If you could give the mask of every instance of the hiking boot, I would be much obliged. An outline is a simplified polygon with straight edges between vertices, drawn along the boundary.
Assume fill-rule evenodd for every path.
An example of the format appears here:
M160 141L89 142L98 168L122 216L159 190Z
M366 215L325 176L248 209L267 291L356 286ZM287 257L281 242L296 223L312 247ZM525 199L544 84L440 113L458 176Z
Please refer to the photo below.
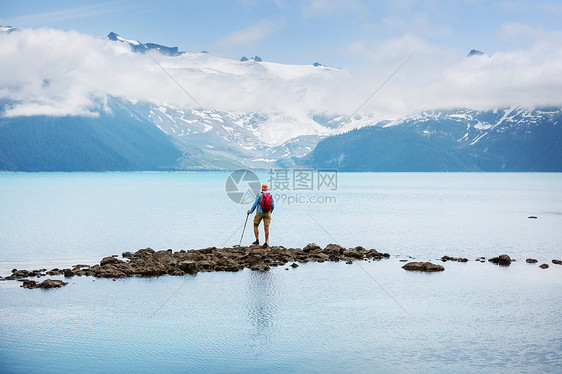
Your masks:
M259 245L259 240L257 240L253 242L252 245Z
M268 248L268 246L269 248L268 243L264 243L263 246L263 248Z

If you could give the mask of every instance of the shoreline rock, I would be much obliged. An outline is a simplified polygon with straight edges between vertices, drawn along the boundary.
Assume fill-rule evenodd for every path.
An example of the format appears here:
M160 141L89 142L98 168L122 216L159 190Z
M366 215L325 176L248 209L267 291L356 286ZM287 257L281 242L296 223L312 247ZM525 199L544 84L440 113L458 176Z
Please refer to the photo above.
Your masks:
M30 289L41 288L39 289L44 289L59 288L64 286L68 284L67 282L63 282L62 280L57 280L47 279L42 282L39 283L35 281L24 279L21 287Z
M170 250L155 251L150 248L141 249L134 253L124 252L121 259L114 256L103 257L97 265L75 265L70 269L60 269L56 268L49 271L40 272L14 269L11 276L4 279L8 280L23 279L32 276L61 275L67 278L75 276L91 276L99 278L154 277L168 274L176 276L193 275L199 272L222 271L236 272L246 268L255 271L266 271L275 266L289 265L293 268L298 267L298 263L334 261L342 261L349 263L358 260L379 260L391 257L388 253L381 253L373 249L366 249L360 246L352 248L345 248L335 244L330 244L323 248L311 242L302 249L298 248L287 248L280 246L265 248L258 246L216 248L212 247L198 250L181 250L177 252ZM47 283L44 287L34 281L25 280L26 288L41 288L51 285L55 287L54 283Z
M62 287L68 283L48 279L41 283L28 279L49 276L63 276L69 278L76 276L88 276L114 279L132 277L156 277L164 275L182 276L187 275L194 275L200 272L222 271L235 272L245 269L256 271L267 271L273 267L282 266L295 269L302 263L313 262L321 263L327 261L351 264L358 260L379 260L391 258L388 253L381 253L374 249L367 249L361 246L345 248L336 244L328 244L324 249L313 242L302 248L287 248L280 246L265 248L261 246L230 247L220 248L212 247L195 250L181 250L174 253L171 249L158 251L148 248L141 249L135 252L124 252L121 258L111 256L103 257L98 264L90 265L79 264L63 269L56 268L52 269L24 270L13 269L10 276L0 277L0 281L7 280L17 280L24 281L24 288L45 288ZM405 259L400 259L401 262L407 262L402 268L409 271L436 272L445 270L443 266L427 262L409 262ZM505 254L492 258L487 261L504 266L509 266L514 259ZM440 261L468 262L469 259L443 256ZM555 259L551 263L562 265L562 261ZM529 258L525 262L536 263L536 259ZM483 256L474 261L485 262ZM541 268L547 268L549 264L542 264Z
M501 266L509 266L513 260L507 254L503 254L496 257L490 258L488 261Z
M410 262L406 264L401 268L410 271L435 272L439 271L443 271L445 270L443 266L431 263L432 262Z

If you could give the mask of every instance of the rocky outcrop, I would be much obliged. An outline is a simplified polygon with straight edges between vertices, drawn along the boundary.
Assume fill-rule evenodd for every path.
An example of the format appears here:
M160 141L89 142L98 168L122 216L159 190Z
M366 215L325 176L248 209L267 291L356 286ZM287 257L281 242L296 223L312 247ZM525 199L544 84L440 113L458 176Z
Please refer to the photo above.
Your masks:
M214 247L196 250L174 252L171 250L155 251L150 248L142 249L134 253L124 252L121 259L114 256L104 257L99 264L93 266L85 265L76 265L70 269L53 269L43 274L56 275L67 277L80 276L92 276L100 278L149 277L165 275L172 275L179 276L188 274L192 275L199 272L222 271L236 272L246 268L257 271L266 271L275 266L282 266L290 263L293 268L299 267L297 263L333 261L341 261L352 262L358 260L378 260L390 257L389 253L381 253L372 248L368 250L363 247L345 248L335 244L330 244L323 248L311 242L302 249L277 246L266 248L255 246L231 248L218 248ZM14 269L11 276L5 279L19 279L42 274L26 271ZM29 288L42 287L28 281L26 284Z
M498 265L505 266L509 266L513 260L508 255L504 254L500 255L499 256L490 258L488 261Z
M37 288L45 289L58 288L62 287L68 284L67 282L63 282L62 280L57 280L47 279L40 283L37 282L32 280L26 280L28 279L24 280L23 279L23 283L21 287L32 289Z
M432 262L410 262L406 264L402 267L402 268L409 271L415 271L432 272L443 271L445 270L443 266L431 263Z

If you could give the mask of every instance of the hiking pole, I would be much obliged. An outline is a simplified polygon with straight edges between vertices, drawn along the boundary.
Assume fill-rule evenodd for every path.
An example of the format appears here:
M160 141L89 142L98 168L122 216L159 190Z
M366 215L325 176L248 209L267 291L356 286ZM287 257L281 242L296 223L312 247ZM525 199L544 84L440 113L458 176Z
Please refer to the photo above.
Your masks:
M240 242L238 246L236 247L240 247L241 245L241 244L245 230L245 229L249 215L249 212L246 217L246 218L243 229L241 236Z

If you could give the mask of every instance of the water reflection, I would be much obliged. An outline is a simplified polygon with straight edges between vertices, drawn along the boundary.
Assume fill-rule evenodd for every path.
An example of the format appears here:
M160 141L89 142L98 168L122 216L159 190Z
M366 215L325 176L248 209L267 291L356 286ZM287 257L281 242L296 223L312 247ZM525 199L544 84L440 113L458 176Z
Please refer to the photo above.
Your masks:
M271 338L275 325L275 316L278 306L277 307L278 283L275 274L271 271L262 272L260 271L249 271L247 286L247 302L246 306L248 319L252 326L249 343L253 348L262 349L268 349L271 343Z

